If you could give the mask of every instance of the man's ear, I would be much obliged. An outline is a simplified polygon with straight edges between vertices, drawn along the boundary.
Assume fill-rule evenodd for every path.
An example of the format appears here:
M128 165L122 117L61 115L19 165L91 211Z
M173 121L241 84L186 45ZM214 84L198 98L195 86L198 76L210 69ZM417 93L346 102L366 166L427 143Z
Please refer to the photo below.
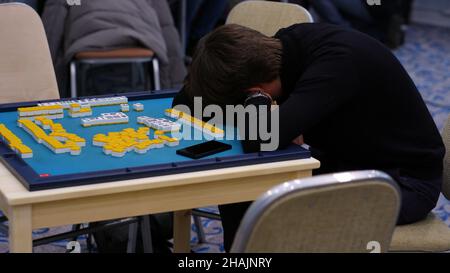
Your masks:
M248 89L247 90L248 95L251 95L257 93L262 93L267 96L273 99L273 97L270 91L265 88L263 84L258 84L260 85L256 85Z
M249 96L254 95L260 93L258 94L262 94L268 97L272 100L273 100L273 98L271 94L262 88L255 87L250 89L249 90Z
M264 92L264 91L261 87L255 86L256 87L252 87L246 90L245 89L245 93L247 93L249 95L260 92Z

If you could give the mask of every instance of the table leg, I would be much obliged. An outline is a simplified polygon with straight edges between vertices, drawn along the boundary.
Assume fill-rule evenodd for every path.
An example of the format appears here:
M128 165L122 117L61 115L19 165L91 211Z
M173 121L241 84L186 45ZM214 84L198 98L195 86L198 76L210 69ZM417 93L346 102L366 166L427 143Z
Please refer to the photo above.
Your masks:
M174 212L174 253L190 253L190 246L191 224L191 210L185 210L179 211Z
M21 206L17 207L11 207L9 214L9 245L11 253L31 253L33 249L32 244L32 210L31 206Z

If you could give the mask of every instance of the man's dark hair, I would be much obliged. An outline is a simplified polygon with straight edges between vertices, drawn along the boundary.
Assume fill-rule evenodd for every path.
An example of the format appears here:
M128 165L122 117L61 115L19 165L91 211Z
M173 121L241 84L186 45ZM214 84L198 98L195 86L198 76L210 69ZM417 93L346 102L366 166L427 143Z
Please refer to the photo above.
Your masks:
M246 97L245 90L255 85L262 83L266 83L274 80L279 76L281 64L281 56L282 46L280 41L274 38L268 37L257 31L239 25L231 24L220 27L213 32L203 38L198 44L185 85L187 94L191 98L198 96L203 97L204 102L208 104L227 105L231 105L242 104Z

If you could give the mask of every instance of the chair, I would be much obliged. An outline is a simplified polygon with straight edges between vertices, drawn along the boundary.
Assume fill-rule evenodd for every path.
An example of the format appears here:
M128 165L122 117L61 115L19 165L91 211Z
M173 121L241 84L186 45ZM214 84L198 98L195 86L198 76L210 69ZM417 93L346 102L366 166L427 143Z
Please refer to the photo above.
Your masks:
M401 199L398 185L387 175L377 171L361 171L318 176L301 180L296 180L274 187L252 204L242 221L232 247L232 253L328 253L332 252L347 253L355 253L384 252L388 250L399 212Z
M450 228L432 213L424 220L417 223L397 227L395 230L390 251L395 252L444 252L450 250ZM442 193L446 198L450 200L450 115L443 133L443 138L447 151L444 161L444 177Z
M244 1L232 9L226 21L227 24L237 24L251 28L260 32L268 36L274 36L277 31L283 28L299 23L310 23L314 21L311 15L307 10L300 6L295 4L264 1Z
M293 4L263 1L245 1L235 6L231 11L226 22L228 24L237 24L257 30L265 35L272 36L280 29L297 23L302 23L313 22L313 18L306 9L298 5ZM220 219L220 215L196 209L192 211L194 222L200 243L206 242L205 234L201 225L200 217L204 217L214 219Z
M130 90L135 88L137 82L143 82L144 89L148 90L150 89L157 90L161 90L160 77L160 68L158 59L156 57L154 52L148 49L140 48L123 48L123 49L96 51L89 51L77 53L70 65L70 83L71 97L75 98L79 96L80 90L87 91L85 85L87 79L93 74L91 70L97 67L103 67L106 65L111 65L130 64L132 69L131 74L131 80L126 87ZM81 83L81 87L80 89L77 83ZM151 77L149 71L153 72Z
M0 36L2 40L0 44L0 103L11 103L29 101L59 99L59 93L46 35L41 21L39 16L32 8L25 4L15 3L10 3L6 4L0 4ZM6 226L0 226L1 231L7 233L8 230ZM0 223L6 222L7 218L3 215L0 219Z
M13 3L9 4L0 4L0 35L1 39L0 46L0 99L1 103L10 103L28 101L59 99L59 93L49 48L44 28L39 16L32 8L24 4Z

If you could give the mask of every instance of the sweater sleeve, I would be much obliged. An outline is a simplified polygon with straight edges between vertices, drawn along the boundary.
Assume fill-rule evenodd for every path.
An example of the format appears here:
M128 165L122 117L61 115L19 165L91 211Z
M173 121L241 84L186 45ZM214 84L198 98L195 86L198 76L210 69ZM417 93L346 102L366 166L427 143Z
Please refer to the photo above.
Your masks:
M336 111L343 107L355 96L360 87L359 78L351 57L349 54L343 53L341 54L331 54L316 61L310 65L300 78L288 99L281 105L279 114L280 120L280 146L284 147L288 145L297 137L305 133L323 120L331 116Z
M51 54L54 64L56 64L59 58L62 58L63 54L65 27L66 18L68 14L68 7L69 7L65 1L57 0L46 0L44 10L42 16L41 16L48 40L50 50Z
M333 115L333 113L341 108L355 96L360 86L358 80L357 72L352 63L350 54L345 53L338 53L334 54L328 54L309 65L298 81L287 99L279 108L279 148L283 148L291 144L293 140L305 133L323 120ZM252 141L244 140L243 143L245 152L256 152L259 148L262 140ZM259 122L258 117L254 117L251 122ZM270 123L271 119L269 110L267 121ZM269 123L266 128L276 128Z

